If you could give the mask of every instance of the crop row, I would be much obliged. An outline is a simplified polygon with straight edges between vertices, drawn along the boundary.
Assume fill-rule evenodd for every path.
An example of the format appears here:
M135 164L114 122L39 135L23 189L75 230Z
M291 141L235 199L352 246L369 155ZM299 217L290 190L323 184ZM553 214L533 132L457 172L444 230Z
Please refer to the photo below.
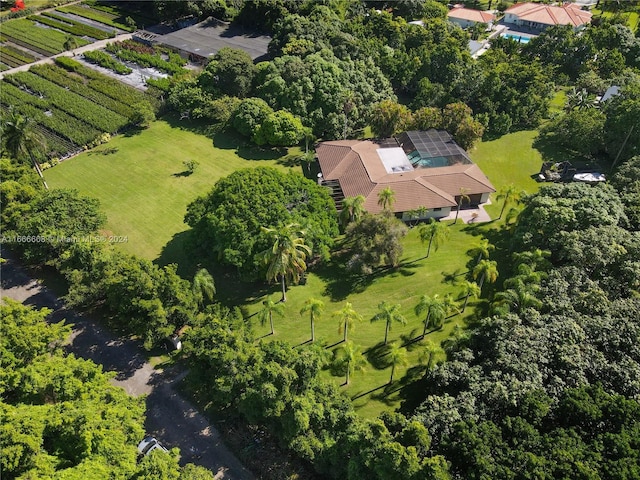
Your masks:
M5 71L9 69L10 67L7 65L1 62L0 63L0 72L3 71Z
M115 21L113 15L93 9L87 6L75 5L69 5L71 6L60 7L55 10L64 13L70 13L81 17L90 19L109 26L131 32L135 29L123 24Z
M131 106L95 90L84 83L81 77L71 75L66 71L60 67L49 64L34 66L29 70L33 73L73 92L74 92L91 101L123 116L129 118L133 112Z
M143 2L119 2L107 3L100 0L85 0L83 3L94 9L114 15L116 17L122 17L131 16L138 25L153 25L159 23L159 19L153 15L153 9L149 9L147 5Z
M85 145L94 140L101 132L87 124L61 110L49 105L47 101L24 91L14 85L3 81L0 90L0 102L5 105L10 106L22 114L31 118L39 124L46 128L67 139L77 145Z
M53 29L38 27L32 20L24 19L18 19L7 22L3 24L3 34L7 36L27 44L27 48L36 47L36 51L40 54L43 50L46 55L56 54L65 50L64 45L68 36L64 33ZM81 38L76 38L76 43L80 46L91 43Z
M122 48L119 44L108 44L106 50L112 53L121 60L130 61L144 67L153 67L172 75L183 73L187 72L183 67L174 61L167 61L161 58L160 54L154 54L140 53L126 48Z
M55 59L56 64L62 67L66 70L79 74L86 78L90 87L108 96L128 105L132 105L142 102L150 102L155 109L159 108L159 100L115 79L111 78L83 65L77 61L67 57L59 57Z
M48 100L50 104L91 125L102 132L113 133L128 124L127 118L93 102L50 81L40 77L30 72L20 72L5 78L10 82L18 86L23 85L33 92L38 92Z
M40 15L27 17L30 19L74 35L91 37L97 40L104 40L113 36L114 35L99 29L65 17L60 16L50 12L44 12Z
M33 62L35 59L33 56L21 50L12 47L7 45L0 45L0 59L9 58L13 60L13 62L20 62L16 66ZM5 63L9 63L2 60Z
M107 53L98 49L93 51L88 51L84 53L84 58L87 60L100 66L111 70L118 74L125 75L132 73L132 69L115 59Z

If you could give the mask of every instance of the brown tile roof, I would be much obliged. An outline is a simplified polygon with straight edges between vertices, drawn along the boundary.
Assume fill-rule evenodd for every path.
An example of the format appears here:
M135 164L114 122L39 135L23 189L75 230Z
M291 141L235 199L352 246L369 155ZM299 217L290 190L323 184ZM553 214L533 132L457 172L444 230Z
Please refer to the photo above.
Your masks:
M365 209L374 214L382 210L378 203L378 192L389 186L395 192L394 212L402 212L412 210L420 207L435 208L452 207L456 205L455 196L459 195L461 187L466 189L468 194L477 194L495 192L494 187L476 164L459 164L451 166L431 168L419 168L408 172L388 174L377 152L381 145L370 140L359 141L349 140L323 142L318 145L316 152L324 180L338 180L346 198L361 195L365 196Z
M571 25L575 27L590 23L592 15L591 13L583 10L577 5L569 3L562 6L558 6L530 3L520 3L512 6L505 10L505 13L511 13L517 16L521 20L533 22L548 25Z
M471 21L481 23L489 23L494 21L496 17L492 14L487 12L478 10L463 8L454 8L448 12L448 17Z

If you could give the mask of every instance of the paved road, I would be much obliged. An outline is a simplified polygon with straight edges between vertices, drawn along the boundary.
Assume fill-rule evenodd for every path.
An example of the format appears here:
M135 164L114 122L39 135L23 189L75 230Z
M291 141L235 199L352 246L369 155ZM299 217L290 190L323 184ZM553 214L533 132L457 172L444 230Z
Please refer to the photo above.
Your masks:
M217 479L242 480L254 480L253 476L223 444L218 431L186 400L179 395L174 387L186 374L178 371L164 372L154 369L146 360L138 343L128 339L118 338L96 322L66 309L59 299L38 282L29 277L13 258L9 257L1 266L0 297L8 297L39 308L46 307L52 309L51 321L67 320L73 327L68 351L79 357L90 359L103 366L104 371L113 371L117 373L113 383L122 387L132 396L146 395L147 416L145 425L146 429L168 447L179 447L181 451L181 464L194 463L210 469L215 473ZM2 252L6 259L7 252Z

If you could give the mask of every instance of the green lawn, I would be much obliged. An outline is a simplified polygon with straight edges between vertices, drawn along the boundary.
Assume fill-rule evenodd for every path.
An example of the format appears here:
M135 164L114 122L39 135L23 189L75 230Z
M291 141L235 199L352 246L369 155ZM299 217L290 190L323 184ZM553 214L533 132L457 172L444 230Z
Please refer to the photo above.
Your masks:
M83 193L100 199L108 218L107 229L117 235L127 235L129 242L120 245L125 250L160 263L179 262L183 274L190 275L195 265L202 262L215 276L219 300L228 305L240 305L246 315L252 317L256 336L266 335L269 330L254 320L266 296L279 300L278 286L274 285L238 283L229 271L185 254L182 247L187 227L183 222L186 206L197 196L208 192L217 179L239 168L268 164L285 168L286 161L276 153L240 145L241 141L225 136L216 137L216 148L209 138L184 129L172 128L169 121L157 121L148 129L130 136L119 136L105 145L66 161L45 173L50 187L75 187ZM275 336L265 336L264 340L281 339L298 346L310 339L309 317L298 315L303 303L310 297L322 299L327 307L316 325L316 341L327 346L330 356L339 346L338 319L331 315L349 301L364 319L349 336L367 355L371 362L366 372L356 372L349 387L342 387L353 397L375 390L353 401L362 415L373 417L383 411L397 408L401 400L411 395L411 386L400 389L409 379L417 379L424 373L417 365L422 343L409 344L409 366L397 368L395 384L385 389L390 373L381 344L384 336L384 324L369 322L381 300L401 304L408 325L394 325L389 340L405 343L422 331L422 320L412 312L420 296L451 293L458 297L470 257L466 254L484 236L499 231L499 225L492 224L469 226L460 224L450 227L450 239L437 251L425 259L426 247L419 241L416 228L411 230L404 243L405 251L399 268L375 274L365 279L349 277L343 268L344 259L333 258L332 262L309 273L306 285L294 286L289 290L285 319L275 318ZM541 157L531 146L537 132L527 131L507 135L495 141L481 143L470 153L497 188L512 182L531 193L537 189L537 184L529 177L540 169ZM459 315L448 320L443 329L429 334L428 339L438 344L448 336L456 324L464 326L466 320ZM193 175L183 177L183 160L198 160L199 166ZM339 372L328 369L325 375L341 385L344 377ZM500 204L487 207L490 214L497 216ZM464 315L473 315L475 308L468 308Z
M207 193L218 179L239 169L259 165L277 165L275 160L254 160L242 158L237 154L233 139L225 139L225 148L214 148L211 139L187 130L172 127L167 121L157 121L149 128L137 134L116 137L107 144L68 160L45 172L46 181L52 188L61 187L76 188L83 194L99 199L108 219L106 227L110 234L126 236L129 240L121 246L127 251L149 259L156 259L173 236L189 228L183 221L187 205L198 196ZM185 170L183 160L195 160L200 163L192 175L180 175ZM259 152L240 148L246 158L258 156ZM271 151L262 155L274 157Z

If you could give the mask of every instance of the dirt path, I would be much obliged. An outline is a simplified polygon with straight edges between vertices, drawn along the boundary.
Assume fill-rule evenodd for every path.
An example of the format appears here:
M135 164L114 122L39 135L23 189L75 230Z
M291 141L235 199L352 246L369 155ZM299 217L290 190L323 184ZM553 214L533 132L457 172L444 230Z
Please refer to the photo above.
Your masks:
M52 309L51 321L65 320L73 325L68 351L102 365L105 371L115 371L117 375L113 383L122 387L132 396L146 395L147 416L145 425L147 432L155 436L167 447L179 447L181 451L181 464L194 463L210 469L215 473L217 479L244 480L254 480L253 476L223 444L219 433L196 408L178 394L175 388L186 372L156 370L147 362L139 345L130 339L117 337L93 320L80 316L65 308L61 300L25 272L10 256L1 266L0 298L8 297L38 308L46 307ZM2 251L5 259L8 252Z

